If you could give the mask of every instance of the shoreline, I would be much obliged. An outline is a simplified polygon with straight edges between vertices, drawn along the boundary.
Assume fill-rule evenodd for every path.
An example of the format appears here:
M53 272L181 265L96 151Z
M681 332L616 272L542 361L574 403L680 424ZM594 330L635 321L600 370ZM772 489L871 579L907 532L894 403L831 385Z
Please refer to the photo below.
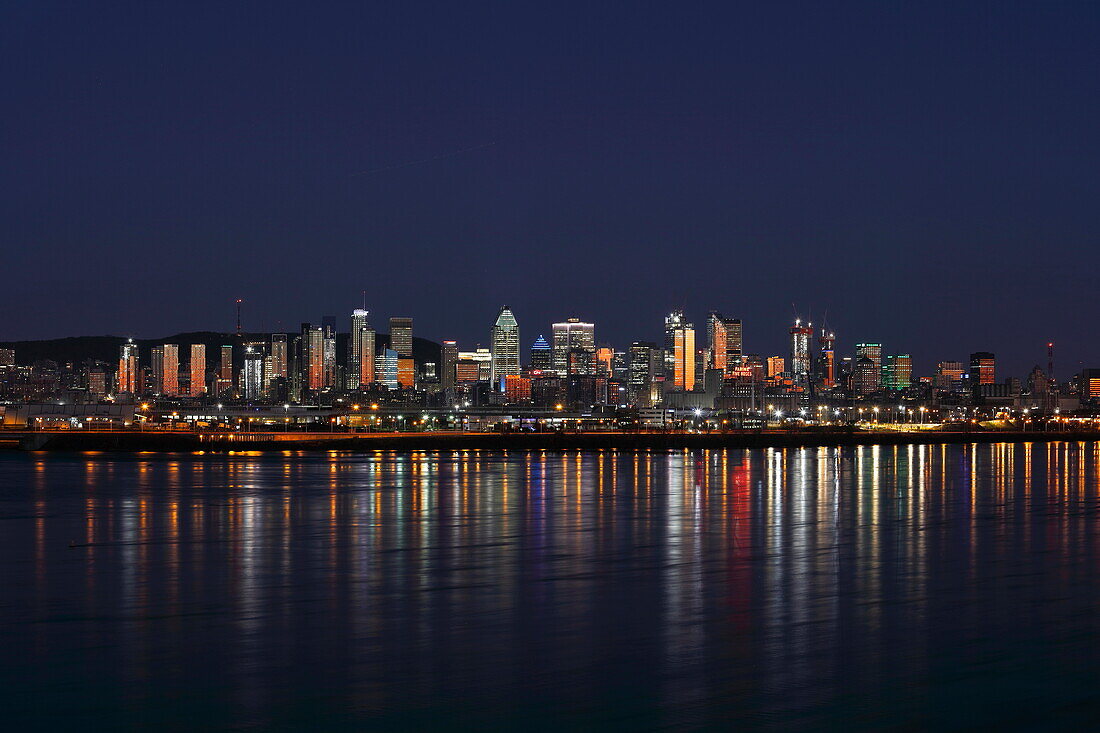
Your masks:
M1100 431L1046 432L1008 431L912 431L908 432L798 431L690 433L632 432L546 433L455 433L451 432L342 434L256 433L204 434L200 433L48 432L0 433L0 449L19 451L71 452L94 451L129 453L167 452L177 453L258 451L262 452L416 450L454 451L467 450L676 450L736 448L839 447L873 445L1052 442L1083 442L1100 440Z

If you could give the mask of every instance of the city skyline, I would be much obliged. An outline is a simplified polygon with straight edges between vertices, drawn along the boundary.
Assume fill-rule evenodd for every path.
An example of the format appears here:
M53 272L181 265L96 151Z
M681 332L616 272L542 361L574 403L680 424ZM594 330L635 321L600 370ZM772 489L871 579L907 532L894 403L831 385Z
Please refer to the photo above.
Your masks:
M561 6L552 13L523 8L392 9L383 18L366 6L330 15L301 8L257 16L242 9L75 8L44 2L9 9L0 68L14 110L2 123L6 287L0 293L4 340L110 333L156 337L196 329L232 330L237 297L249 330L292 331L304 313L343 314L364 288L374 309L416 317L428 338L480 341L483 318L507 302L528 324L551 323L569 313L596 320L612 340L626 342L674 307L688 309L698 330L711 307L741 318L758 349L780 354L791 317L835 323L841 339L889 340L919 360L991 348L1017 373L1042 360L1041 344L1054 340L1067 367L1100 362L1100 348L1081 336L1093 330L1099 151L1093 133L1100 121L1099 11L1095 6L1001 7L982 12L879 3L693 11L647 7L628 13ZM243 64L238 38L258 39ZM82 294L76 310L65 293ZM188 52L202 38L203 55Z

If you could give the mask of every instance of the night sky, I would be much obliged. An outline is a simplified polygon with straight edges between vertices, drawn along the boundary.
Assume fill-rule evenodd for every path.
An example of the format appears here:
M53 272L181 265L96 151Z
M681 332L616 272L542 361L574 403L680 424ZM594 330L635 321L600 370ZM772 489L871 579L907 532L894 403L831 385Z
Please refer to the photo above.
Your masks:
M156 337L193 329L231 330L234 298L245 298L244 328L282 330L335 313L342 329L364 290L381 331L390 315L413 315L419 336L485 342L500 304L510 304L520 321L524 349L551 321L575 315L597 322L597 339L624 348L631 339L659 339L664 312L682 306L700 329L709 309L744 319L747 351L786 354L785 332L795 311L818 322L826 311L845 354L857 340L882 340L888 352L911 352L921 373L938 361L990 349L1016 374L1045 359L1045 341L1058 342L1059 377L1100 362L1095 326L1100 215L1100 5L1093 3L713 3L440 3L357 3L319 8L314 3L64 3L10 0L0 8L0 214L3 257L0 340L98 334Z

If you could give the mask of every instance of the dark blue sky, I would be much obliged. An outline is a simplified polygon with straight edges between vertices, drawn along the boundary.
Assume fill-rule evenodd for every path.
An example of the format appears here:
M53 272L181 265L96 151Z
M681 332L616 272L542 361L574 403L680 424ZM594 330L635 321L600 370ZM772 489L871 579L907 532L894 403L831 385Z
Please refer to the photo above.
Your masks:
M974 350L994 350L1013 372L1045 360L1045 341L1058 341L1060 375L1100 363L1095 324L1100 218L1100 11L1096 3L584 3L317 4L67 3L11 0L0 8L0 73L5 103L0 122L0 210L3 262L0 339L111 333L154 337L184 330L232 328L234 297L244 297L246 329L286 327L358 306L364 288L377 319L411 314L419 336L484 341L501 303L514 307L526 345L553 320L575 314L597 322L597 340L657 339L663 312L683 306L699 326L709 308L744 318L748 350L782 354L793 305L817 319L826 311L846 353L857 340L883 340L889 351L913 352L919 371Z

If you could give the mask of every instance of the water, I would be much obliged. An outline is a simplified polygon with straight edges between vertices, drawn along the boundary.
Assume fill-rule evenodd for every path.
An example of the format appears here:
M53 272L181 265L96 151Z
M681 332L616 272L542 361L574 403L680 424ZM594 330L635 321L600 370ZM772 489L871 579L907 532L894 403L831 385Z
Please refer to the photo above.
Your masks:
M17 728L71 726L75 729L533 729L838 729L1084 725L1100 719L1100 444L1072 443L635 453L445 453L172 455L0 454L0 705Z

